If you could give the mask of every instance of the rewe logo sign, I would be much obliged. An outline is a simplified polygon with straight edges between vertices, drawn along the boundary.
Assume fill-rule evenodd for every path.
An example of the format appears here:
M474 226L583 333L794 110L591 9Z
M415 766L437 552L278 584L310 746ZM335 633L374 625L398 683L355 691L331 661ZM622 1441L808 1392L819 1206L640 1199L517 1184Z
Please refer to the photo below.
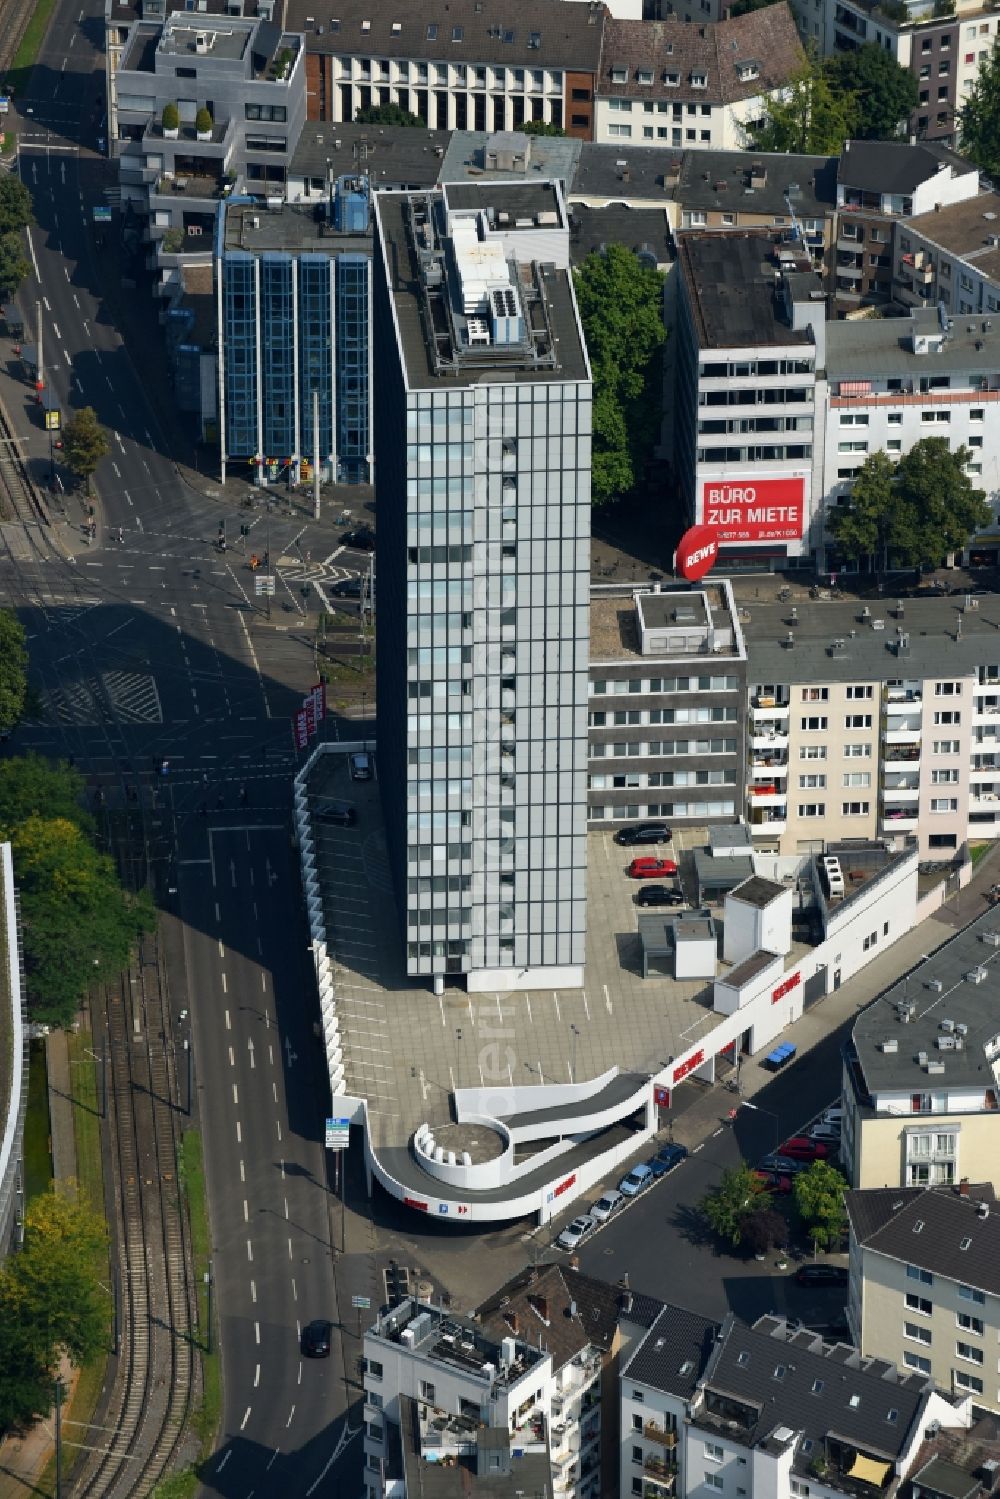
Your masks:
M719 545L718 536L713 526L699 525L689 529L680 540L676 552L676 571L686 580L697 581L707 573L717 560Z

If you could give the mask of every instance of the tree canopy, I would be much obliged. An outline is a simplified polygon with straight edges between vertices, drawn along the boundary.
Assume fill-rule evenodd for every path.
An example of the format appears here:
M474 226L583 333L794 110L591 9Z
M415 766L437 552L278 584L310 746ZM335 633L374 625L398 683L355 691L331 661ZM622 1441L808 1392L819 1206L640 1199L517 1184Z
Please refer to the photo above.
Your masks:
M518 129L525 134L543 137L565 137L565 131L560 127L552 123L541 120L532 120L523 123Z
M845 140L853 134L858 112L857 102L853 93L839 91L821 64L810 58L791 79L783 97L773 96L767 102L765 116L759 125L748 127L753 149L764 152L831 155L840 153Z
M0 735L6 735L18 722L24 710L27 691L27 668L28 660L24 628L12 610L0 609Z
M617 500L635 485L649 458L659 430L662 413L661 351L665 336L663 317L663 276L657 269L643 265L627 247L612 243L603 250L590 253L574 274L575 288L593 374L593 432L592 495L595 505Z
M355 123L411 127L422 127L425 123L419 116L403 109L398 103L387 103L357 109Z
M63 429L63 441L67 465L75 477L84 480L89 494L91 479L103 457L108 453L110 446L106 432L99 422L93 408L89 406L80 409Z
M17 825L33 816L61 818L75 823L87 832L92 831L92 819L83 804L85 784L81 773L63 761L50 761L35 753L0 760L0 835L8 840Z
M903 566L940 565L949 553L961 550L974 532L989 523L992 516L983 490L975 488L966 470L971 454L963 446L951 453L946 438L931 437L920 440L895 466L884 452L869 454L856 477L849 494L828 515L827 527L845 558L862 562L873 559L877 568L891 563Z
M852 96L855 102L853 136L862 139L890 139L898 134L901 124L906 121L918 102L918 87L914 75L898 63L891 53L874 43L866 43L856 50L836 54L825 60L824 69L831 86L841 97Z
M847 1184L842 1174L826 1160L817 1160L812 1163L807 1170L797 1173L794 1179L793 1194L795 1205L808 1234L818 1249L836 1249L842 1243L846 1228L846 1217L843 1194Z
M0 236L9 232L18 232L33 222L32 200L29 190L17 176L6 174L0 175Z
M30 271L30 265L24 253L19 232L12 230L0 233L0 295L5 301L13 298L21 284Z
M717 1186L709 1191L701 1201L700 1209L717 1235L726 1240L736 1249L746 1237L748 1219L770 1206L770 1196L765 1185L754 1173L753 1169L744 1162L737 1167L725 1170Z
M1000 49L994 46L979 67L968 95L958 112L961 152L977 166L992 177L1000 173Z
M102 1220L89 1208L53 1192L35 1198L26 1209L24 1247L0 1268L0 1347L5 1351L0 1363L0 1431L19 1430L32 1424L37 1415L50 1409L59 1357L64 1354L77 1366L96 1354L103 1345L108 1333L110 1302L94 1275L95 1261L106 1251L106 1229Z

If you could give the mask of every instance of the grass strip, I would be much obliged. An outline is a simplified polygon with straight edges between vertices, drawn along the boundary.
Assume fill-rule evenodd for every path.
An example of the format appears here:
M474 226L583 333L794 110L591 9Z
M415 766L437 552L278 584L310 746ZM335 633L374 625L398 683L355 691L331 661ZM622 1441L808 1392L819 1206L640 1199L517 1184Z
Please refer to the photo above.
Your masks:
M43 1040L30 1042L28 1096L25 1120L23 1147L26 1203L50 1189L52 1181L52 1165L50 1145L50 1125L45 1044Z
M27 92L31 71L36 61L47 31L55 6L55 0L38 0L14 57L12 66L5 75L4 83L6 92L19 96Z
M199 1340L203 1372L203 1392L201 1404L194 1413L194 1425L202 1444L203 1458L209 1455L221 1417L222 1396L220 1355L214 1329L211 1338L212 1351L208 1353L209 1293L206 1277L211 1268L211 1242L201 1133L193 1128L185 1131L181 1144L178 1173L188 1212L197 1295Z

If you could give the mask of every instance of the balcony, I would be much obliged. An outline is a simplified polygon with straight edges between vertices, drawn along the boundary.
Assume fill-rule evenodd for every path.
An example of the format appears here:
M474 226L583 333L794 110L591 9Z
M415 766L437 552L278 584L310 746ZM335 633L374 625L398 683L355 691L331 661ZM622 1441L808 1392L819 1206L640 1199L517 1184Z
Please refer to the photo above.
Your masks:
M755 756L751 765L752 775L768 778L780 778L787 776L788 768L787 756L776 754L770 754L765 751Z
M885 753L884 759L885 765L902 764L917 765L921 756L921 750L919 744L902 743L895 745Z
M921 739L922 729L920 719L906 720L893 719L887 719L883 733L883 741L887 746L918 745Z
M676 1430L671 1430L660 1426L655 1422L649 1421L644 1424L643 1434L646 1439L657 1442L670 1449L676 1447L678 1436Z
M671 1477L649 1481L644 1481L642 1491L644 1499L664 1499L664 1495L673 1495L675 1487L675 1479Z
M751 748L755 751L776 753L781 752L787 752L789 741L788 732L766 731L762 728L751 733Z
M893 683L886 688L886 699L889 704L904 703L916 703L921 701L922 695L921 689L915 684L903 683Z
M771 696L756 695L751 701L751 722L763 724L772 723L776 720L787 720L790 707L789 700Z
M883 784L883 791L886 799L895 803L906 804L917 800L919 795L919 782L917 777L913 776L902 777L898 778L886 775Z
M976 756L973 761L971 772L971 778L974 783L983 778L992 779L1000 773L1000 757L992 756Z
M753 808L780 808L784 814L787 802L787 790L765 782L762 786L752 785L749 790Z
M894 835L915 830L918 825L917 808L897 805L884 807L880 821L880 830L883 834Z
M973 710L973 725L980 727L1000 727L1000 704L992 702L976 703Z
M750 825L753 834L757 836L776 835L783 833L787 826L787 812L783 809L764 808L759 810L755 809L751 810Z

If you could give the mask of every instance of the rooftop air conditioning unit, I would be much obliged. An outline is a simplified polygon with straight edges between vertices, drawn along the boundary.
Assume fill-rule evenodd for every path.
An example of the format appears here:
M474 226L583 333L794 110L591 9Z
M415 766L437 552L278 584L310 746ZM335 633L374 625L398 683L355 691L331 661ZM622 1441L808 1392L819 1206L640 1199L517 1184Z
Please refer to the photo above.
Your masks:
M992 930L988 930L981 933L981 939L984 944L993 947L1000 947L1000 931Z
M965 976L966 981L978 985L984 982L987 976L986 968L978 967L966 973Z
M917 1061L919 1066L923 1067L927 1065L928 1061L928 1053L925 1051L920 1051L917 1055Z
M933 978L926 981L925 986L928 989L934 992L942 993L943 985L941 980L937 978Z
M956 1034L961 1037L967 1036L968 1031L968 1025L963 1022L958 1022L955 1027Z
M990 1206L988 1202L982 1201L977 1204L977 1215L982 1219L988 1218L990 1214Z
M946 1018L939 1021L939 1029L940 1031L951 1034L954 1030L954 1022L950 1019Z
M956 1042L954 1037L950 1035L939 1035L936 1039L936 1045L939 1050L944 1051L952 1051L956 1049Z
M885 1038L881 1044L881 1051L886 1054L893 1054L898 1052L898 1040L895 1038Z
M928 1074L939 1075L945 1073L945 1064L943 1060L928 1060L927 1069Z

